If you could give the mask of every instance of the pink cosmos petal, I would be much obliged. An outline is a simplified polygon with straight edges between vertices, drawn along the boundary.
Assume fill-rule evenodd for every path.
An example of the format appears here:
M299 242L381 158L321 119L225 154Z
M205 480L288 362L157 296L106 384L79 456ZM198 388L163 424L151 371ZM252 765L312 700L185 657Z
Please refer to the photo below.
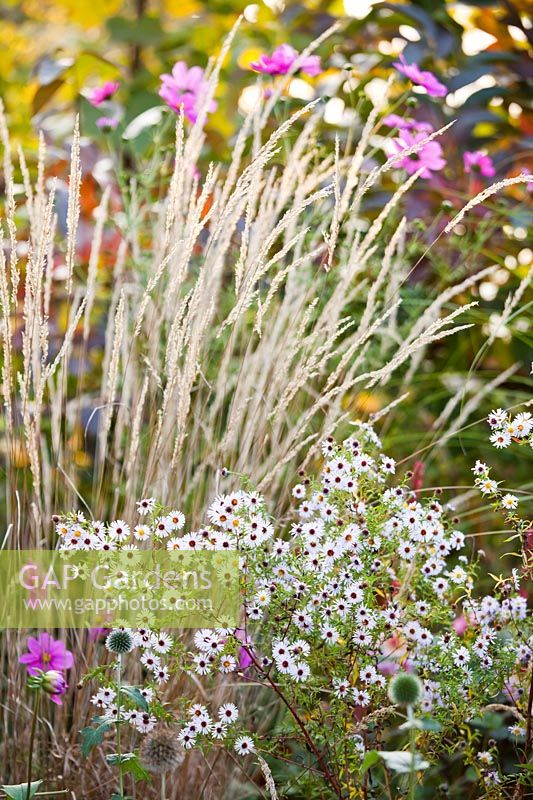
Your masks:
M406 170L411 175L421 169L421 178L430 178L432 172L441 170L447 163L443 156L442 146L437 142L431 141L424 145L417 152L405 157L398 162L396 165ZM407 131L402 131L401 136L390 142L396 153L400 153L427 138L426 134L422 132L414 133Z
M439 97L445 96L448 92L447 87L439 81L433 73L421 70L416 63L408 64L402 54L399 62L394 62L393 66L415 84L424 87L430 96Z
M263 54L255 61L250 64L250 68L255 71L265 74L276 75L285 75L289 73L298 58L298 52L291 46L285 43L281 45L273 51L272 55ZM321 73L321 69L320 56L307 56L302 61L298 70L313 77Z
M304 58L302 62L300 67L300 71L307 74L312 77L319 75L321 71L321 61L319 56L309 56Z
M177 113L183 108L184 116L192 123L196 122L201 107L204 102L209 86L204 77L204 70L198 66L188 68L185 62L181 61L174 65L171 75L167 74L159 75L162 83L159 91L159 95L171 109ZM212 100L208 103L207 112L210 113L216 110L217 104Z
M26 653L19 657L19 663L30 664L36 663L40 660L38 656L34 654L30 653Z
M19 658L20 663L27 665L28 671L30 675L38 674L38 671L57 670L59 671L71 668L74 662L72 653L66 649L64 643L59 640L55 640L47 633L41 633L38 638L32 637L28 637L27 644L29 652L21 655Z
M382 123L388 127L392 128L396 128L400 130L416 131L420 132L429 133L433 132L433 127L430 123L410 118L404 118L395 114L391 114L383 118Z
M120 84L118 81L109 81L100 86L91 90L88 96L88 100L93 106L97 107L110 98L118 91Z
M51 701L55 704L60 706L63 704L60 695L54 694L50 695L49 696Z
M43 645L42 645L41 641L33 637L29 637L27 640L27 646L29 651L34 654L40 657L42 650Z
M468 174L475 172L479 173L485 177L493 177L496 173L493 161L489 156L480 151L465 151L463 157L465 172Z

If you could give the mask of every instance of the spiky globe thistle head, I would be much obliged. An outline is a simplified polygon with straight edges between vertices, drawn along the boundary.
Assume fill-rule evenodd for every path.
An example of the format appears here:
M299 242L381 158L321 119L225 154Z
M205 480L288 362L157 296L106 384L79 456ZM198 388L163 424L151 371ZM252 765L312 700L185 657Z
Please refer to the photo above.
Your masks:
M183 762L185 756L185 752L177 740L175 731L163 726L157 728L147 735L142 745L140 753L140 759L143 766L151 772L161 774L174 770Z
M418 704L422 698L423 691L423 687L419 678L415 675L403 672L400 672L391 679L388 689L388 696L392 703L402 706L413 706Z
M121 629L117 629L110 632L106 639L105 644L106 648L111 652L118 655L128 654L133 648L134 642L132 634L129 631Z

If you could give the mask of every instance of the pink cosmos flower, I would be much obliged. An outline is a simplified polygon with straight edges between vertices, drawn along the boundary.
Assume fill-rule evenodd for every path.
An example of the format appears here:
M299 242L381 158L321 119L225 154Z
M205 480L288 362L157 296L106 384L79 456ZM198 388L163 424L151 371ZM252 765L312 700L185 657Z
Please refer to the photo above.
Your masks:
M71 652L67 650L63 642L59 640L55 640L47 633L42 633L36 638L30 636L27 640L27 645L29 652L19 657L19 662L26 665L29 674L35 676L39 674L39 671L58 670L70 669L73 665L73 656Z
M204 78L204 71L200 66L195 66L189 69L183 60L175 64L172 70L172 75L164 74L160 76L162 85L159 91L159 95L171 109L179 113L182 106L184 115L191 123L196 122L200 109L208 91L208 83ZM217 106L216 102L211 100L207 109L208 114L215 111Z
M90 103L94 106L97 107L110 98L117 92L120 86L119 82L115 81L108 81L102 85L91 90L87 98Z
M480 174L485 177L493 177L496 171L492 159L481 151L465 151L463 157L465 172L469 174L475 172Z
M382 123L388 127L392 128L396 128L400 130L409 130L407 131L416 130L422 132L431 133L433 129L430 123L409 118L405 118L395 114L391 114L383 118Z
M101 117L96 120L96 126L101 130L115 130L119 124L119 120L117 118L107 117Z
M422 146L417 152L405 157L395 164L400 167L405 169L410 176L420 169L422 169L421 178L430 178L433 172L441 170L447 163L443 156L442 146L438 142L432 141ZM399 153L422 141L427 137L427 133L421 132L416 132L402 131L401 135L390 142L393 149L393 153Z
M250 64L251 69L264 74L277 75L283 75L288 74L296 61L298 57L298 53L293 47L288 44L283 44L274 50L271 56L267 54L262 54L258 60ZM299 67L299 71L310 76L317 76L321 71L320 56L308 56L302 60Z
M402 54L399 62L394 62L393 66L415 84L424 87L429 95L435 97L442 97L446 95L448 91L447 87L438 81L435 75L428 71L422 71L416 63L407 64Z
M464 634L468 627L468 621L464 615L460 615L453 621L452 626L456 633L460 636Z
M528 191L533 191L533 179L525 184ZM521 170L521 174L528 175L528 176L533 174L531 172L528 168L524 168ZM533 530L532 529L531 534L533 534Z

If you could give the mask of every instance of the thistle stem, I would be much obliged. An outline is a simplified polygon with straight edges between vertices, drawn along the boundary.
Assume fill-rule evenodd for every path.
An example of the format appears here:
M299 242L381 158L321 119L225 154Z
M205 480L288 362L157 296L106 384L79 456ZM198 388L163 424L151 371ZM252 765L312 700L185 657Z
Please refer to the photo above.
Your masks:
M32 721L29 745L27 778L27 787L26 800L30 800L31 792L31 777L32 769L33 751L36 729L41 697L41 688L36 693Z
M166 773L164 772L162 773L161 784L161 800L166 800Z
M118 774L119 795L122 799L123 796L123 777L121 765L121 735L120 726L121 704L121 664L122 658L121 654L118 654L117 659L117 666L116 670L117 674L117 736Z
M415 796L416 782L415 758L416 754L416 729L412 724L409 731L410 737L410 756L411 754L409 777L409 800L414 800ZM408 720L412 723L414 718L412 706L407 706L407 714Z

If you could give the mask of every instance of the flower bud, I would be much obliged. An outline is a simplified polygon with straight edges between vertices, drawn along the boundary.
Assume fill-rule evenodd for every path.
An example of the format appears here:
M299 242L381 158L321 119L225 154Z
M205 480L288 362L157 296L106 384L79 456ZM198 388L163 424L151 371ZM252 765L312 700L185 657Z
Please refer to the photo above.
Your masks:
M126 630L118 629L110 632L105 641L106 647L109 651L118 655L128 654L133 649L134 641L130 632Z
M388 696L392 703L402 706L413 706L419 703L422 698L423 689L421 681L416 675L400 672L395 675L389 683Z
M66 681L62 673L56 670L48 670L42 677L42 687L45 692L51 695L61 695L65 694L67 687Z

